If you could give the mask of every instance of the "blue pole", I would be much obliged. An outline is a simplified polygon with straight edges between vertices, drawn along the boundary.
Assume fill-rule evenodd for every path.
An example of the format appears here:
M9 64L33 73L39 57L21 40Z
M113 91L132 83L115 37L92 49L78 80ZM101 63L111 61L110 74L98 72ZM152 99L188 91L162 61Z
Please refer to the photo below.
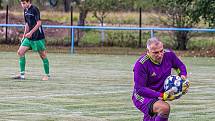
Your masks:
M71 35L71 53L74 54L74 28L72 28Z

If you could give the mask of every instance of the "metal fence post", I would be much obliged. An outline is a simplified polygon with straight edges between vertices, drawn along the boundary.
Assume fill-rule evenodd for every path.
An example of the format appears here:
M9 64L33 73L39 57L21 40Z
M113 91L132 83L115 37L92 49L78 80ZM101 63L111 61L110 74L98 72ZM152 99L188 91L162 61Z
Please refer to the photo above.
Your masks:
M72 26L72 28L71 31L72 29L71 34L71 53L74 54L74 28Z
M154 30L151 30L151 38L154 37Z
M140 6L139 11L139 27L141 28L142 26L142 8ZM141 43L142 35L142 31L140 28L139 33L139 43L138 47L141 48L142 46L142 41Z
M8 42L8 27L6 26L5 38L6 42L7 44ZM6 24L8 24L8 4L6 7Z

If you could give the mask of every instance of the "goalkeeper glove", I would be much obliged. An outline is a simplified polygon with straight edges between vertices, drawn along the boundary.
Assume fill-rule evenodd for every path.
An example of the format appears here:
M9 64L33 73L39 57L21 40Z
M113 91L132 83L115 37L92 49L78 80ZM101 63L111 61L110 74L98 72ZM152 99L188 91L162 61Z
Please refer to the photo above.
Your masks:
M171 89L163 93L161 97L162 97L162 100L167 101L171 101L177 98L174 96L174 90Z
M190 85L190 83L188 79L184 80L184 81L182 85L182 93L183 95L187 93Z
M183 95L187 93L189 88L190 84L189 80L185 77L187 76L181 75L182 81L183 79L182 89L182 93Z

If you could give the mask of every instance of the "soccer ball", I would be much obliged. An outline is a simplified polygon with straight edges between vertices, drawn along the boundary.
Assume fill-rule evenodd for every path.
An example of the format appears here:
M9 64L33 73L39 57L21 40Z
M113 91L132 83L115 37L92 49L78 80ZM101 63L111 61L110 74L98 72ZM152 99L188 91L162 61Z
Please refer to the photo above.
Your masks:
M181 77L176 75L171 75L167 77L164 83L164 90L167 91L171 89L174 90L174 94L178 96L176 97L179 98L182 96L182 89L183 81Z

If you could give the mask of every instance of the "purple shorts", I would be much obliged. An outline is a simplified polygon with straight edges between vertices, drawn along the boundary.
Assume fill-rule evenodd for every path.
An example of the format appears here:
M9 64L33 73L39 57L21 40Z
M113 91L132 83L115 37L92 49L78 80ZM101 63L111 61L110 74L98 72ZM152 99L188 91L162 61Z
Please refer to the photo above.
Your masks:
M153 112L153 104L160 99L156 98L149 98L137 97L139 96L134 93L132 97L133 102L136 107L137 108L142 112L144 113L144 117L143 121L155 121L156 114L154 113Z

